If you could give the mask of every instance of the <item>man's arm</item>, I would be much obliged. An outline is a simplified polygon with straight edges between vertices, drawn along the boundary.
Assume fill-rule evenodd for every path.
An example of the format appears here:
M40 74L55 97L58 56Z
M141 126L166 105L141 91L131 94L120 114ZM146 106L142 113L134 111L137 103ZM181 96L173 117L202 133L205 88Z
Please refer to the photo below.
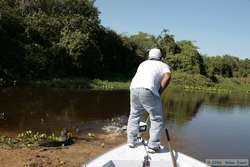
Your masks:
M171 73L164 73L160 83L160 87L159 92L161 95L162 93L169 84L171 80Z

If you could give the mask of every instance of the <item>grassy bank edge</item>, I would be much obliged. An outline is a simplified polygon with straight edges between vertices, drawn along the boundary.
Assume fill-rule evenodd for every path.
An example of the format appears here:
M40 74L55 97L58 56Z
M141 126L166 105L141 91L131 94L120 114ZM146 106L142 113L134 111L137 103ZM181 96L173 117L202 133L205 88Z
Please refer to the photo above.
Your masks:
M195 74L181 73L175 72L171 83L168 89L183 89L186 91L198 91L207 92L230 93L236 92L241 93L250 93L250 78L225 78L217 76L217 81L215 82L206 77L202 75ZM59 88L70 88L77 89L100 90L128 90L131 80L114 81L97 79L77 78L62 78L64 79L57 78L49 80L43 80L23 82L12 81L7 84L6 83L7 87L14 87L18 86L31 87L40 88L38 87ZM3 82L0 87L4 87Z

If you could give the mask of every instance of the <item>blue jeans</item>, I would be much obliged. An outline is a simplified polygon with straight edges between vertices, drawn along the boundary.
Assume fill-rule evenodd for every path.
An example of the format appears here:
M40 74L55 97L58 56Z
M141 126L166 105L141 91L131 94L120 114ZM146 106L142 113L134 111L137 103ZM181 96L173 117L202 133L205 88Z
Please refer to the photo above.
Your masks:
M151 124L149 132L150 137L148 143L148 147L153 148L159 147L160 143L161 130L163 125L162 106L161 102L160 97L153 94L149 89L141 88L130 89L130 114L128 122L127 131L127 133L128 143L132 143L135 144L139 130L139 126L140 118L143 112L148 112L150 119Z

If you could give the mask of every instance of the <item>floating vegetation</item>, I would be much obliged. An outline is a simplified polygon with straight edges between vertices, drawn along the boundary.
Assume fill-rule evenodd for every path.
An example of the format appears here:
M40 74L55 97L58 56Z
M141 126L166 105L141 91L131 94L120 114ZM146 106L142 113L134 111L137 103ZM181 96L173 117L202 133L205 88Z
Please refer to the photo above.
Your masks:
M30 130L27 131L22 133L20 133L14 138L1 135L0 136L0 147L3 148L16 148L29 147L33 147L41 145L39 144L46 141L51 142L58 141L59 139L60 138L53 133L49 135L45 133L43 133L35 132L35 133Z
M17 81L15 80L5 80L2 78L0 78L0 88L3 87L13 87L13 88L17 86Z
M88 135L88 137L93 138L97 136L93 133L89 132Z
M0 120L6 119L5 118L5 113L3 112L1 113L0 114Z
M212 92L221 93L232 93L232 91L228 89L219 88L215 87L209 87L195 86L191 86L185 85L183 86L184 90L189 91L196 91L209 92L214 93Z

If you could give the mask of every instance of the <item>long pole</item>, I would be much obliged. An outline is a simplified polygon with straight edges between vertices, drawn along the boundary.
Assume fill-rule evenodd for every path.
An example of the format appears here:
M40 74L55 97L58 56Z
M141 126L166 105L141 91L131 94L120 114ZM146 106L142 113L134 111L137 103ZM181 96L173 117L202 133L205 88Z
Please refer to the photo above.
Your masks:
M176 159L175 159L171 145L170 140L170 138L167 127L165 130L165 131L167 139L168 147L170 152L173 165L173 167L177 167Z

